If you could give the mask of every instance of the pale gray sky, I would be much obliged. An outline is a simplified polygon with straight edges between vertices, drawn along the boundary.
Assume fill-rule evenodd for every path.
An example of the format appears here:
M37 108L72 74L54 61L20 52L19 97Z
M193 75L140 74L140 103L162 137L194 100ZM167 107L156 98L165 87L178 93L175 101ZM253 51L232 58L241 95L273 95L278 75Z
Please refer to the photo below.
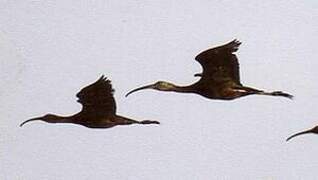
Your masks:
M318 20L318 1L235 1L218 0L182 1L98 0L94 1L72 0L44 1L4 1L0 2L0 147L0 179L17 180L68 180L72 179L155 180L266 179L318 179L317 168L318 136L312 135L298 137L286 144L285 140L290 134L318 125L318 83L317 62ZM137 86L163 79L183 86L198 80L192 75L201 71L201 67L194 59L195 55L210 47L228 42L237 37L243 43L238 53L242 82L247 85L268 90L283 90L295 95L294 101L283 98L252 96L230 101L209 100L197 95L144 91L125 98L124 94ZM19 123L31 117L52 113L64 115L75 113L81 109L74 96L81 88L95 81L103 73L113 81L119 114L138 119L152 119L161 121L161 126L125 126L99 130L73 125L62 124L30 123L22 128L18 127Z

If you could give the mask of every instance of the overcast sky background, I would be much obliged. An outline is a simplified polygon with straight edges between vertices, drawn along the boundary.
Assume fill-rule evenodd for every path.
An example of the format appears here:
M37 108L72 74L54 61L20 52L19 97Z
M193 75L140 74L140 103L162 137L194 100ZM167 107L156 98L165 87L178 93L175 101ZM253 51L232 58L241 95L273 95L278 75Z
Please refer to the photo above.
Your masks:
M299 136L286 144L285 140L290 134L318 125L318 74L317 70L318 14L318 1L248 1L202 0L184 1L98 0L94 1L72 0L44 1L15 1L1 0L0 5L0 149L0 179L21 180L58 180L83 179L145 180L244 179L317 179L318 137L314 135ZM183 86L197 81L193 74L201 72L201 67L193 58L200 52L208 48L228 42L235 38L243 42L237 55L240 63L242 84L268 90L283 90L295 95L295 100L276 97L250 96L231 101L210 100L197 95L160 92L150 90L137 93L125 98L125 93L136 87L163 79ZM146 126L132 125L99 130L68 124L48 124L41 122L30 123L21 128L17 125L26 119L48 113L67 115L78 112L82 107L76 101L75 94L83 87L97 80L103 73L112 80L119 114L136 119L151 119L161 121L161 125Z

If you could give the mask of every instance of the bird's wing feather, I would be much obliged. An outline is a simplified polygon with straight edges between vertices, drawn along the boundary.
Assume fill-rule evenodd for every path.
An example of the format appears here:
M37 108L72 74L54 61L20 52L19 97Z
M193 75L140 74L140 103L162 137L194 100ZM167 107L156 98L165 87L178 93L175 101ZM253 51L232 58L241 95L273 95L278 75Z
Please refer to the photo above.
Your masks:
M239 65L238 60L235 54L232 54L237 51L241 42L234 40L224 45L213 48L207 50L202 52L195 57L195 60L199 62L203 68L203 71L201 80L205 80L210 82L211 83L220 83L231 80L238 84L242 84L240 82L239 69Z
M87 113L94 113L95 115L99 115L103 116L108 115L112 115L116 113L116 103L113 94L114 91L111 84L111 81L109 80L103 75L95 82L85 87L78 92L76 96L79 97L78 102L82 104L82 111L80 112Z

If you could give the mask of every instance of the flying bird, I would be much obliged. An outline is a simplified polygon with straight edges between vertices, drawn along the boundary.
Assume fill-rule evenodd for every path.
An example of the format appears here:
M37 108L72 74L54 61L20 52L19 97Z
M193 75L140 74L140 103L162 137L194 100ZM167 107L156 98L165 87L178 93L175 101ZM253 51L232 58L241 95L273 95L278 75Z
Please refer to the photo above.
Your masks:
M200 53L200 54L195 57L195 60L199 62L203 69L203 73L193 75L201 77L198 81L193 84L186 86L181 86L173 84L169 82L161 81L134 89L126 94L126 97L132 93L140 90L147 89L153 89L161 91L170 91L184 93L195 93L210 99L231 100L241 97L255 94L260 95L279 96L286 97L292 99L293 96L287 93L280 91L266 92L262 90L257 89L245 86L242 85L240 81L239 69L239 65L237 56L233 53L237 51L241 43L236 39L224 45L209 49Z
M307 130L294 134L286 139L286 141L288 141L293 138L300 135L312 133L314 134L318 134L318 126L315 127L311 129Z
M116 115L116 103L113 95L114 89L113 91L111 83L103 74L97 81L92 84L85 87L78 92L76 96L78 97L78 102L82 104L82 110L78 113L71 116L61 116L49 114L39 117L34 118L27 120L20 124L21 127L26 123L39 120L49 123L70 123L77 124L85 126L89 128L110 128L119 125L142 124L159 124L159 121L153 121L149 120L139 121L128 118L122 116Z

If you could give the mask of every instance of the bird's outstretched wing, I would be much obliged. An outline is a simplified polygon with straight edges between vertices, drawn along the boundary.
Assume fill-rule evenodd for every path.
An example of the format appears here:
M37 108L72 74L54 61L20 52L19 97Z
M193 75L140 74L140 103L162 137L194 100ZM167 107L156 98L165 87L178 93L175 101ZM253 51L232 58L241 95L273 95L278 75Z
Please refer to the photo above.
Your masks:
M103 116L108 115L112 115L116 113L116 103L113 94L114 90L112 88L111 81L107 79L103 74L97 81L85 87L78 92L76 96L80 99L77 101L83 105L82 111L80 112L85 113L92 113L96 115L100 115Z
M203 67L203 71L201 81L205 80L211 83L220 83L228 81L233 81L240 85L239 66L238 60L235 54L232 54L237 51L241 43L236 39L224 45L209 49L198 54L195 58L201 65Z

